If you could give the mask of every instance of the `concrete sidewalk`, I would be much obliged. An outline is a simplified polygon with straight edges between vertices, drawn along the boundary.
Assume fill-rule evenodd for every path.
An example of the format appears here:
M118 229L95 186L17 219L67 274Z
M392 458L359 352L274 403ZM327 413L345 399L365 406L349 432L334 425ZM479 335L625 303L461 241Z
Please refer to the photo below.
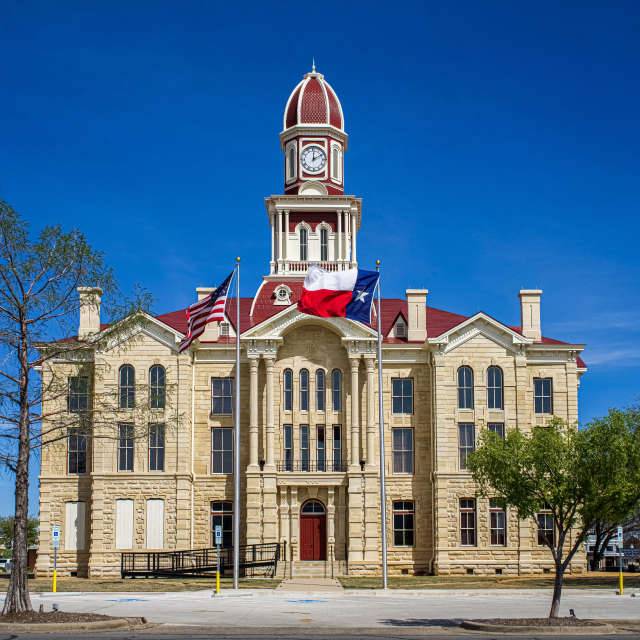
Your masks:
M506 595L504 589L490 594L486 589L472 596L462 594L458 591L418 593L406 593L395 591L354 594L348 590L319 593L315 591L297 591L229 590L220 597L212 597L212 590L148 594L87 593L81 596L67 597L60 594L58 598L33 595L32 602L36 609L42 601L48 611L55 601L63 611L103 613L114 616L144 616L150 622L187 626L204 626L217 629L264 628L294 629L303 627L332 632L342 629L379 629L396 630L409 628L456 627L461 621L492 618L547 617L551 603L551 596L538 590ZM585 596L568 590L563 594L560 616L569 616L569 609L574 609L578 618L640 620L640 599L604 593Z
M295 578L291 579L285 579L274 591L275 594L295 592L302 593L344 594L345 590L337 579L327 578Z

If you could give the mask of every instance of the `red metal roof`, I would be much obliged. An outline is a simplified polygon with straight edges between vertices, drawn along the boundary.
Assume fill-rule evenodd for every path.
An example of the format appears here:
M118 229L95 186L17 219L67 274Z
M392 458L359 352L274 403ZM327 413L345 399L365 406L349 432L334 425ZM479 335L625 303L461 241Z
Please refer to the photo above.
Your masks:
M284 124L285 129L301 124L329 124L344 131L344 121L340 103L335 92L321 74L312 73L307 75L303 81L297 85L290 96L285 109Z

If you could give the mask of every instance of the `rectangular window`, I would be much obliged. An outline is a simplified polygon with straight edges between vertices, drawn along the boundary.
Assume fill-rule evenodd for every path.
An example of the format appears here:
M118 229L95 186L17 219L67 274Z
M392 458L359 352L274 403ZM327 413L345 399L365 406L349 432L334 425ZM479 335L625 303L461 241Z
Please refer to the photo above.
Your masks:
M87 439L83 432L78 428L70 428L68 431L68 474L86 474L86 469Z
M230 333L229 330L229 323L225 322L221 322L223 323L220 323L220 335L224 337L228 337Z
M293 471L293 456L292 439L292 425L284 425L284 451L285 471Z
M460 533L461 545L466 546L475 546L475 499L460 499Z
M149 442L149 471L164 471L165 447L165 428L164 424L150 425Z
M231 415L233 407L233 378L225 378L223 379L212 379L212 414L217 415Z
M534 410L536 414L552 414L552 379L534 379L534 404L535 408Z
M506 542L505 527L505 513L496 503L495 499L490 499L490 524L491 546L505 546Z
M116 501L116 549L120 549L124 550L133 549L133 533L134 523L133 519L134 513L134 501L130 499L120 499Z
M409 474L413 473L413 428L393 428L392 434L393 473L405 473Z
M164 499L149 499L146 501L147 509L147 520L146 543L147 549L164 549Z
M466 470L467 468L466 458L468 454L473 452L474 448L474 424L459 424L459 465L460 470Z
M309 425L300 425L300 435L301 457L301 471L309 471Z
M319 425L315 428L317 429L316 435L317 453L317 471L325 471L325 425Z
M334 424L333 429L333 471L341 471L341 427Z
M212 428L212 457L211 474L229 474L233 473L233 428Z
M66 502L65 507L65 551L84 550L85 534L85 502L77 502Z
M325 228L320 231L321 247L321 261L328 261L328 232Z
M413 410L413 379L392 379L392 413L397 414L412 414Z
M284 375L284 411L292 411L292 370L285 370Z
M490 431L496 433L499 437L504 438L504 424L500 423L489 423L487 426Z
M69 412L74 413L86 411L88 410L88 377L70 377L68 380L69 384L68 401L68 408Z
M538 546L546 546L548 540L552 546L554 543L554 524L552 511L549 504L545 504L544 508L537 514L538 534Z
M133 425L119 425L118 458L118 470L123 471L132 472L134 464L134 429Z
M410 501L398 501L393 503L393 532L394 546L399 547L414 547L414 503Z

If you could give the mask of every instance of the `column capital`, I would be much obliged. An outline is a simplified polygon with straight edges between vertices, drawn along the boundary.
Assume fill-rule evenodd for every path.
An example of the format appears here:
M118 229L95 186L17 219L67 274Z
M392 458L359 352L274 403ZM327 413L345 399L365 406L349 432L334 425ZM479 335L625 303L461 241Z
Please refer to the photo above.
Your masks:
M269 356L264 356L264 359L267 370L269 373L273 373L273 369L275 364L275 357Z
M350 365L352 373L357 373L360 365L361 357L359 356L355 356L357 357L350 357L349 360Z
M365 357L365 363L367 371L367 373L370 373L374 371L375 364L376 358L372 357Z

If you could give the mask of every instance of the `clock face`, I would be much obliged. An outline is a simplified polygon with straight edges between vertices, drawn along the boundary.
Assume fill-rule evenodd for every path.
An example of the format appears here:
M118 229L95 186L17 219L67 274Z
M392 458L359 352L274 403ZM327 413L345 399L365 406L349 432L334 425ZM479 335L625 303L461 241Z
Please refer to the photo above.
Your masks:
M323 170L326 165L327 157L323 149L318 146L306 146L301 154L301 161L302 165L307 171L316 172Z

